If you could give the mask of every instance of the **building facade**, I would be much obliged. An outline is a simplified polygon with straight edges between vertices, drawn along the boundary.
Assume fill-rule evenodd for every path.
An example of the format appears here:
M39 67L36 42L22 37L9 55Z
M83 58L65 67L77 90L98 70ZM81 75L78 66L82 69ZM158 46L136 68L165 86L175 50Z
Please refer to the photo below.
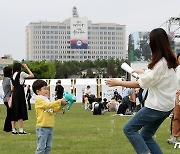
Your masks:
M67 19L61 23L59 22L31 22L26 28L26 60L39 61L44 59L47 60L52 60L67 61L72 60L83 61L88 59L93 61L97 59L127 59L126 40L126 27L127 26L113 23L97 23L95 24L86 18L78 17L78 15L74 15L71 18Z
M11 58L5 57L1 57L0 60L0 81L3 77L3 71L4 67L9 66L7 65L12 65L13 63L13 59Z
M176 43L175 44L175 49L174 49L177 56L180 52L180 42Z

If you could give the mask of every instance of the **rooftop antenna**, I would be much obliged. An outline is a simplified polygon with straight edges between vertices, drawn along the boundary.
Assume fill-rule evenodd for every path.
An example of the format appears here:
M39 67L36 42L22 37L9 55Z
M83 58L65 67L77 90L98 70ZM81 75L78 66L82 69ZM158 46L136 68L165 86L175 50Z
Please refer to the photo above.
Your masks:
M73 10L73 17L79 17L78 14L77 9L74 5L72 12Z

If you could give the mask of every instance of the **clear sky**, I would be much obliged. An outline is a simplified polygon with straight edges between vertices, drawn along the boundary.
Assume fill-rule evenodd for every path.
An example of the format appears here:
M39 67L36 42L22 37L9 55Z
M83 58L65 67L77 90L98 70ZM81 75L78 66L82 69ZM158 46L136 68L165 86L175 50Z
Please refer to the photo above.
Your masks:
M56 21L61 22L66 19L72 16L72 10L73 6L76 6L80 17L86 17L94 23L115 23L119 24L126 25L126 34L127 38L131 32L142 31L150 31L155 28L158 27L168 20L171 17L180 17L180 0L0 0L0 58L6 54L10 54L14 59L19 60L25 59L25 28L30 22L45 21Z

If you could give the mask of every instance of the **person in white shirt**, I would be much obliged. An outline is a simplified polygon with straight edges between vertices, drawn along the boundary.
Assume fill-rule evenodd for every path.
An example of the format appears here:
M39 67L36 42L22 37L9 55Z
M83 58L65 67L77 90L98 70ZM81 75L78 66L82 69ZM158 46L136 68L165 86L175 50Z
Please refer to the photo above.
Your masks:
M85 90L85 95L90 95L91 94L90 87L89 85L88 85Z
M129 96L133 93L132 92L131 88L124 87L122 91L122 103L127 105L128 107L128 112L131 112L132 110L132 103L129 98L131 97Z
M123 130L125 134L135 149L136 153L140 154L163 154L159 146L153 138L153 136L161 124L169 115L172 111L174 107L175 97L177 89L179 88L178 81L175 70L178 65L176 58L171 48L168 36L166 32L161 28L156 28L150 32L150 43L149 43L151 50L152 54L152 58L148 66L148 69L144 71L133 71L139 74L139 79L136 81L121 81L113 79L107 80L105 81L108 86L119 86L135 88L148 88L148 95L146 100L145 107L141 109L128 121Z

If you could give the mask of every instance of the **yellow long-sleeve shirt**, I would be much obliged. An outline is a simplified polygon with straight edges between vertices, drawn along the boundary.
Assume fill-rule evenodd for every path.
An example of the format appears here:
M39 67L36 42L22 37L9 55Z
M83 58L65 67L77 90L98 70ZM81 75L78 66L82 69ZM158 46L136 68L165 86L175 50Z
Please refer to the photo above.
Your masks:
M52 127L50 128L54 127L55 122L54 119L54 113L46 112L47 109L51 109L54 111L52 112L57 112L61 110L61 100L57 100L53 102L49 102L44 98L46 97L38 95L35 99L35 106L37 122L36 125L38 127Z

